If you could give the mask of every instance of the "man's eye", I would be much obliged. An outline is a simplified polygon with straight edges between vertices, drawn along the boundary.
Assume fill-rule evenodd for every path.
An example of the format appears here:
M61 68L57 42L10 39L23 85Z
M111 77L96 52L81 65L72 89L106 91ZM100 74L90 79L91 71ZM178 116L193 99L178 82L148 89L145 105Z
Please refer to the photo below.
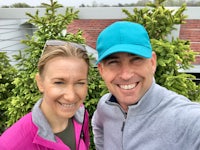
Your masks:
M136 60L143 59L140 57L135 57L132 59Z
M106 62L108 63L106 64L114 64L119 62L116 60L110 60Z
M144 59L140 57L135 57L131 60L134 62L142 61Z

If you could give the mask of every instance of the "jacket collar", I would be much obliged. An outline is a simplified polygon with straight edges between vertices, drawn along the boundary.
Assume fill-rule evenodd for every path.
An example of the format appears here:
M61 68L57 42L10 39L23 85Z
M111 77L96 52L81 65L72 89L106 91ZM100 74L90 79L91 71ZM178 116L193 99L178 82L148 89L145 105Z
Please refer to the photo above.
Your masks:
M33 122L38 128L38 135L45 139L55 142L56 142L56 139L49 124L40 108L41 102L42 104L42 99L40 99L34 106L32 110L32 116ZM73 118L79 123L82 124L84 119L84 115L85 109L82 105L77 111Z
M147 92L145 94L138 102L137 104L131 105L129 107L128 112L130 112L134 111L135 112L131 114L134 115L141 115L147 113L152 110L162 101L163 97L163 95L161 91L159 90L163 89L158 87L160 87L159 85L155 83L155 79L154 79L151 86ZM112 95L110 95L108 100L107 103L110 104L116 104L114 105L118 104L117 99Z

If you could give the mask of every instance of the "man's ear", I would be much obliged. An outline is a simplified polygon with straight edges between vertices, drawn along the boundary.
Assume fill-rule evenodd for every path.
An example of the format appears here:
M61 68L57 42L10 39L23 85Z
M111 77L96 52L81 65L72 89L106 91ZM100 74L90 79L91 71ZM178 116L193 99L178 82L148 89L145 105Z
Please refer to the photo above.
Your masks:
M43 93L44 89L43 84L43 80L41 76L41 74L40 76L38 72L35 77L38 88L41 93Z
M98 63L97 67L98 67L99 72L102 77L103 73L103 67L102 69L103 65L102 67L103 64L102 63Z
M151 60L153 69L153 73L155 74L157 65L157 56L155 52L152 52L152 56Z

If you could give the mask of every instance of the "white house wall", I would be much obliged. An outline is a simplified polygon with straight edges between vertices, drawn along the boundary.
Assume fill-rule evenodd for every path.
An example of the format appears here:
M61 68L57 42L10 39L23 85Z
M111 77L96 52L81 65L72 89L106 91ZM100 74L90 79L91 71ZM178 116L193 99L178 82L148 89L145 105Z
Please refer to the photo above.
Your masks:
M25 38L26 33L27 34L32 34L35 28L31 25L26 23L26 22L29 18L26 14L27 12L32 14L34 15L37 9L38 11L39 9L39 16L43 16L45 12L45 8L0 8L0 51L7 52L8 55L11 59L13 61L12 56L13 54L17 54L19 50L21 50L25 48L25 44L24 46L20 41ZM75 10L79 10L79 18L82 19L122 19L126 17L126 16L122 11L122 9L125 9L132 13L134 8L132 7L82 7L80 8L74 8ZM200 19L200 7L187 7L187 9L184 13L189 17L186 19ZM180 25L176 26L177 30L172 32L172 33L168 38L174 37L178 37L179 35L179 31ZM57 13L65 14L65 8L60 8L62 9L58 9ZM168 9L178 9L178 7L172 7ZM143 8L141 7L136 7L139 8Z
M20 18L0 18L0 51L2 52L6 52L9 57L10 57L11 63L12 64L14 64L15 63L12 57L13 55L18 54L19 49L20 50L22 50L26 47L21 42L22 39L25 39L25 35L28 34L32 34L32 29L32 25L31 28L29 24L20 24L22 23ZM5 13L7 12L3 13L1 14L7 14ZM28 30L31 29L31 30L31 31Z

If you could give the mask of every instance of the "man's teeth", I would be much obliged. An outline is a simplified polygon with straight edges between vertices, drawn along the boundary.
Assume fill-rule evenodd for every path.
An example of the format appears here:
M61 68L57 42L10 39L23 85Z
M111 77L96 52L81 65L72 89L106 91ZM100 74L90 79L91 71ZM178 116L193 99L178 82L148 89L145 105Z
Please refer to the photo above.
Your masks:
M132 89L136 87L136 84L130 84L128 85L120 85L120 88L127 90Z

